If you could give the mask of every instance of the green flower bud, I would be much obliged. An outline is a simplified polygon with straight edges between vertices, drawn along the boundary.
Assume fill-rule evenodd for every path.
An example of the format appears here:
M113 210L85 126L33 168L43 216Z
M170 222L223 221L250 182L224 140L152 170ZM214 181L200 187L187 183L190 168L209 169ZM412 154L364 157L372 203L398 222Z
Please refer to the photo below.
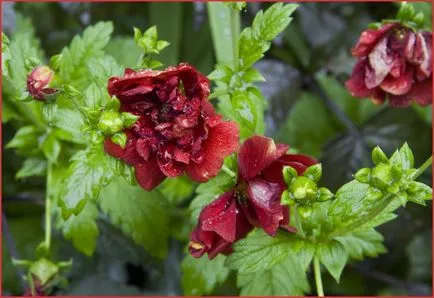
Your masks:
M381 163L385 164L389 164L389 160L386 155L381 149L378 145L377 147L374 148L372 152L372 159L374 163L375 164L377 165Z
M99 130L103 132L104 135L113 135L123 130L123 122L119 113L120 112L110 111L103 111L101 115L98 125Z
M293 195L287 190L286 190L282 193L281 198L281 205L288 205L290 206L295 205L295 201Z
M391 193L396 194L400 192L400 183L398 182L396 182L394 183L387 188L387 192Z
M322 165L320 164L315 164L315 165L308 167L303 174L303 176L307 177L316 182L318 182L320 179L322 175Z
M105 108L107 110L119 111L121 105L119 99L118 99L114 96L109 99L108 100L106 105Z
M49 63L50 68L54 70L54 71L58 71L60 67L60 64L62 59L62 55L60 54L56 55L55 55L50 58Z
M127 112L123 112L122 114L121 112L121 116L123 123L124 127L129 128L134 125L134 123L141 117Z
M403 20L411 20L413 19L415 15L415 11L413 5L410 3L405 2L401 2L401 6L398 12L397 17L398 19Z
M31 274L37 278L41 283L41 285L45 285L46 284L57 276L59 272L59 269L56 264L55 264L47 259L43 258L42 258L37 261L33 263L30 269Z
M290 186L294 179L294 178L298 177L298 174L296 170L290 166L287 166L283 167L283 177L286 184L286 185Z
M317 186L315 182L308 178L303 176L298 176L293 182L290 186L289 189L290 191L293 195L295 199L299 200L310 199L314 199L315 196L317 191Z
M425 20L424 14L422 12L418 12L420 13L417 13L413 19L413 20L421 29L424 26Z
M111 141L116 144L122 147L123 148L125 148L127 140L127 137L125 133L117 133L111 137Z
M322 202L327 201L333 198L334 196L334 194L328 189L324 187L320 187L322 188L319 188L318 193L317 201Z
M369 184L371 179L371 169L367 168L363 168L358 171L357 172L354 176L354 177L358 182L362 183Z
M391 168L391 166L384 164L379 164L379 165L372 169L371 177L371 181L370 184L375 187L382 190L387 190L388 187L395 181Z
M312 213L312 207L307 205L302 205L297 207L297 210L300 216L305 219L309 217Z

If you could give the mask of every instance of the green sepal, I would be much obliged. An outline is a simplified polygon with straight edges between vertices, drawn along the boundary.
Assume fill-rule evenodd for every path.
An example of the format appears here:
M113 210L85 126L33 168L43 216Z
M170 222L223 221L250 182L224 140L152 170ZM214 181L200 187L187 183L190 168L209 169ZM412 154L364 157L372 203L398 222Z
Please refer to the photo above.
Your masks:
M371 169L367 168L363 168L359 170L358 170L354 176L354 177L358 182L362 183L369 184L371 179Z
M110 110L107 110L102 112L100 119L98 123L98 128L105 136L113 135L122 131L123 129L123 122L119 113L119 112L114 111Z
M312 198L314 198L316 194L318 189L316 183L310 179L306 177L302 176L299 176L293 181L289 188L290 191L293 195L296 200L314 199Z
M286 190L282 192L281 199L281 205L287 205L291 206L295 205L295 200L292 194L287 190Z
M328 189L324 187L322 187L318 189L317 201L322 202L324 202L330 200L334 197L334 194Z
M58 71L62 62L62 56L63 55L59 54L51 57L49 61L49 67L55 71Z
M117 133L112 136L111 139L112 142L122 147L123 148L125 148L127 140L127 137L125 133L121 132L122 133Z
M41 63L38 58L32 57L26 57L24 60L24 65L26 69L26 70L30 71L34 69L37 66L41 64Z
M57 276L59 272L59 270L58 266L49 260L45 258L41 258L32 264L29 271L35 277L40 281L41 285L45 285L46 284Z
M141 117L137 115L136 115L126 112L122 112L121 114L121 118L123 122L123 126L126 128L129 128L134 125L134 123Z
M316 182L318 182L320 179L322 175L322 164L318 163L307 168L303 174L303 176L307 177Z
M112 96L112 97L108 99L106 105L105 104L105 109L108 110L119 111L121 104L119 99L114 96Z
M389 160L386 155L379 146L377 146L373 149L372 154L372 159L375 165L377 165L381 163L388 164L389 164Z
M297 176L298 178L298 174L296 170L290 166L284 166L282 172L283 170L283 177L286 184L286 185L290 186L293 181Z

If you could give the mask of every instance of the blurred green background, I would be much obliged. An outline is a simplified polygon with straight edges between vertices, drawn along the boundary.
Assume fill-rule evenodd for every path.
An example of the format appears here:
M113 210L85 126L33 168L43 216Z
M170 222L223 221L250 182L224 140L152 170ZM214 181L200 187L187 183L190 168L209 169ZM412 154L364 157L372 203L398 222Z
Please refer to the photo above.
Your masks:
M367 100L354 99L346 91L342 83L348 78L355 61L350 55L350 49L356 42L360 33L371 22L393 17L398 9L397 3L302 3L294 15L294 20L286 31L275 40L270 51L256 66L267 80L260 87L268 102L266 114L267 135L289 144L300 151L318 157L324 165L323 184L333 189L349 180L354 171L369 164L369 151L379 144L388 155L406 141L413 150L418 164L428 158L432 150L432 126L431 107L423 108L394 109L374 106ZM21 27L28 26L27 19L33 24L46 57L56 54L87 26L101 20L113 20L115 31L107 50L121 65L130 66L135 64L141 51L133 42L133 26L143 29L156 24L160 38L172 44L157 58L167 65L189 62L206 74L212 71L216 61L208 17L206 3L3 3L3 31L10 35ZM55 255L59 260L74 257L74 268L68 273L69 286L65 289L56 289L55 295L182 295L180 263L184 255L185 242L174 236L171 240L169 254L164 261L154 259L101 215L98 223L100 230L96 252L92 258L80 254L58 232L54 234ZM330 295L432 295L432 210L430 202L427 209L410 204L405 209L401 208L397 219L380 227L389 252L377 258L349 264L345 269L339 286L328 274L324 276L325 292ZM19 272L10 264L10 251L22 258L32 258L34 248L43 237L44 179L34 178L17 181L13 178L24 160L11 150L3 150L2 186L3 254L3 295L23 293L23 285L19 278ZM241 13L243 27L248 26L258 10L267 7L270 3L248 3L246 10ZM238 295L234 277L229 279L212 294L219 295ZM12 121L2 126L3 145L11 139L19 124ZM415 3L416 9L423 11L427 19L426 27L431 27L431 3ZM178 203L179 210L185 210L192 197ZM420 178L431 185L431 170ZM182 220L173 215L171 222L175 228ZM342 110L350 125L342 125ZM173 234L182 233L173 228Z

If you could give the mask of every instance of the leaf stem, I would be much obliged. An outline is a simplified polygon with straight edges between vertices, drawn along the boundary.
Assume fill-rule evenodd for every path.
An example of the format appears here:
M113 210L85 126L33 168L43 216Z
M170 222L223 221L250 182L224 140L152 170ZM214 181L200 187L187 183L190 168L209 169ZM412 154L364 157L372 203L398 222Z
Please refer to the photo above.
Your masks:
M48 161L47 174L46 188L45 209L45 245L47 250L47 254L50 250L51 240L51 206L52 200L50 192L50 187L52 176L52 162Z
M238 17L239 11L235 9L230 9L230 18L231 34L232 40L233 58L233 62L234 70L237 71L238 69L238 38L239 34Z
M322 280L319 260L317 256L315 256L314 259L313 263L314 267L315 280L317 291L317 296L320 297L324 297L324 294Z
M221 169L227 174L231 177L233 178L236 177L236 173L230 169L230 168L225 165L223 165Z
M432 163L433 158L432 156L426 160L413 174L410 178L413 180L414 180L424 172Z

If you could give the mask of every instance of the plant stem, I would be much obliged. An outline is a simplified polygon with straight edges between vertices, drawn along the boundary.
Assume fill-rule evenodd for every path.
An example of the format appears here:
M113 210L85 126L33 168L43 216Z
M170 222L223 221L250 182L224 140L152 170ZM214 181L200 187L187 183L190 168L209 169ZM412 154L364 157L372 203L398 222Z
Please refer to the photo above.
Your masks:
M233 178L236 177L236 173L232 171L232 170L225 165L223 165L222 168L223 171L231 177Z
M50 249L51 241L51 206L52 200L50 192L50 188L52 175L52 163L48 161L47 174L46 190L45 209L45 245L48 253Z
M319 260L317 256L315 256L313 264L314 264L314 268L315 280L317 291L317 296L322 297L324 297L324 294L322 280L321 276L320 265Z
M234 9L230 9L230 16L231 34L232 38L233 58L233 62L234 70L237 71L238 69L238 43L239 29L238 22L239 14L238 10Z
M412 180L414 180L424 172L432 163L433 156L432 158L432 156L429 158L416 170L411 177Z

